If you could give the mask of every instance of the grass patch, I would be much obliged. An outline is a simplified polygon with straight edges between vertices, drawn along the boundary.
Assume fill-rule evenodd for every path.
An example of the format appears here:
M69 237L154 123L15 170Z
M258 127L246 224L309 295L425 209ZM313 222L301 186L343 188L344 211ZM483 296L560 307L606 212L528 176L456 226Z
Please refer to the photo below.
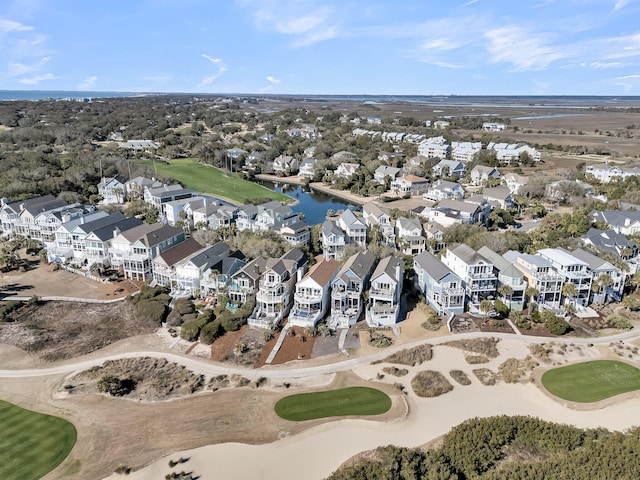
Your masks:
M383 372L397 377L401 377L406 375L408 374L408 370L404 368L400 369L396 367L385 367L384 369L383 367Z
M542 377L542 383L549 392L565 400L583 403L596 402L623 393L634 391L640 389L640 369L622 362L610 360L597 360L556 368L545 372Z
M376 362L372 362L373 364L378 363L392 363L413 366L421 364L432 359L433 355L432 346L429 344L425 344L411 349L404 349L387 357L381 361Z
M500 340L497 338L478 338L480 339L460 340L451 341L443 344L443 345L461 349L467 352L483 355L489 358L494 358L498 357L499 353L497 346Z
M449 373L452 378L461 385L466 386L467 386L471 384L471 380L469 378L466 373L460 370L451 370Z
M436 397L453 390L453 386L442 373L435 371L423 371L416 374L411 383L413 389L417 396L422 397Z
M506 383L524 383L530 380L532 370L540 364L531 356L528 356L523 359L509 358L498 367L498 371L502 380Z
M497 374L491 370L485 368L476 369L472 370L473 373L483 385L488 386L492 386L496 384L499 379Z
M290 197L273 191L259 184L242 179L239 174L230 174L217 168L200 164L198 159L192 158L170 160L170 162L154 162L150 160L139 160L138 163L156 171L159 176L172 178L189 188L201 193L220 196L236 202L242 204L247 200L255 198L269 198L290 204L294 200Z
M293 395L282 398L275 405L275 413L282 418L293 421L302 421L337 416L366 415L377 415L387 412L391 407L391 398L383 392L369 387L351 387L342 389Z
M77 433L75 427L69 422L61 418L26 410L10 403L0 400L0 478L7 479L36 480L41 478L58 466L69 454L77 439Z

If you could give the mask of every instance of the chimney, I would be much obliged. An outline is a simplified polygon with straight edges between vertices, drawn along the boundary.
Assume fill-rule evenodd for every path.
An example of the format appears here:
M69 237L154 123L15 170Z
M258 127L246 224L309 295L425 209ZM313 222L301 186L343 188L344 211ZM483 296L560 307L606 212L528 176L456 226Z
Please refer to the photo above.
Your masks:
M400 261L397 261L396 266L396 272L395 270L396 277L396 281L398 281L401 277L401 266Z
M71 219L71 217L69 213L66 213L62 215L61 218L62 223L66 223L70 221Z
M299 267L297 270L297 277L296 281L298 282L301 281L304 275L304 271L302 267Z
M625 218L624 225L626 227L630 226L631 220L630 218Z
M113 238L116 238L121 232L121 231L117 226L113 231Z

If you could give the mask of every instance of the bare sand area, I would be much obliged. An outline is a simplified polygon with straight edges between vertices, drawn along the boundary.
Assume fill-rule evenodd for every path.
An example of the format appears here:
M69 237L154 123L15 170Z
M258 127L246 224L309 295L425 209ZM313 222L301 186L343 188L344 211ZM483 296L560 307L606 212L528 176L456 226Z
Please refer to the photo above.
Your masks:
M304 428L304 423L295 425L305 430L295 434L289 429L276 441L260 445L232 442L179 451L155 461L143 469L130 473L126 478L136 479L161 478L175 470L169 467L168 460L182 457L190 457L188 464L179 466L205 478L245 479L250 478L275 479L299 479L302 471L307 479L323 479L350 457L362 451L389 444L408 446L422 445L448 432L452 427L469 418L497 415L531 415L547 420L585 427L603 427L621 431L633 425L640 403L640 393L626 395L616 400L614 405L605 403L590 410L577 410L545 393L532 381L515 384L499 383L493 386L484 386L472 372L479 366L467 363L463 349L446 346L435 346L433 359L418 366L402 366L410 371L406 376L379 375L386 364L365 365L354 369L354 373L364 382L391 385L401 383L404 387L408 410L407 415L381 422L361 419L345 419ZM450 378L451 370L463 370L471 381L467 387L451 381L454 387L451 392L435 398L420 398L411 390L410 381L414 374L423 370L436 370ZM601 348L585 346L552 349L547 366L603 357ZM524 358L531 354L525 342L515 338L498 342L499 355L480 366L495 371L507 358ZM108 479L124 478L113 473ZM254 433L256 438L261 429L257 428ZM636 357L632 362L640 365Z

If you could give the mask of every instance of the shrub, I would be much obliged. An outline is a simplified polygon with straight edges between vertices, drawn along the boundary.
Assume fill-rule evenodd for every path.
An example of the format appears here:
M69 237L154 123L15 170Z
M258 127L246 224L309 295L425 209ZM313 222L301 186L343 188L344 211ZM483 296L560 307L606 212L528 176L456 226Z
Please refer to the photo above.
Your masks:
M10 300L0 307L0 320L5 320L8 315L13 312L20 308L22 304L20 301Z
M498 314L502 317L507 317L509 314L509 307L503 302L499 299L494 300L494 308L497 314Z
M461 370L453 370L449 372L449 373L452 378L461 385L466 386L471 384L471 380L468 377L466 373Z
M565 334L572 330L571 325L563 319L554 315L552 318L548 318L545 322L545 326L551 334L560 336Z
M385 358L381 362L391 363L395 363L404 365L415 366L432 359L433 355L432 345L428 344L425 344L420 346L409 349L404 349Z
M144 299L135 303L135 313L138 319L143 322L147 322L159 325L165 320L168 308L164 303L159 302L154 299Z
M207 345L211 344L224 333L224 329L223 329L219 320L215 320L215 321L205 324L202 328L200 332L200 341Z
M413 389L417 396L422 397L436 397L446 393L452 390L453 386L440 372L434 371L423 371L416 374L411 383Z
M612 326L616 328L623 329L631 329L634 327L629 320L625 317L618 315L612 315L606 318L608 323Z
M112 396L123 396L128 394L135 389L135 381L129 378L121 379L112 375L105 375L98 381L97 388L100 393L107 393Z
M185 298L179 298L175 300L173 307L173 311L181 315L185 315L193 313L195 310L194 305L191 299Z
M401 377L406 375L408 374L408 370L403 368L404 369L400 369L396 367L385 367L384 369L383 367L383 372L393 375L397 377Z
M185 322L182 326L180 334L181 338L189 341L193 341L197 340L204 326L208 324L208 319L212 318L207 315L199 315L196 319Z

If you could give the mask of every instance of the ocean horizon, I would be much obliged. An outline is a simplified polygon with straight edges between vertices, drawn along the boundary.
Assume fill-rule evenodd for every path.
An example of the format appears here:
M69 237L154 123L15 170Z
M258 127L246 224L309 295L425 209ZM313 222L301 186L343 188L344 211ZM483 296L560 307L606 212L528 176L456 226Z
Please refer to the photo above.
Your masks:
M351 101L367 103L392 103L397 102L418 103L430 105L456 105L461 106L484 105L490 103L496 106L543 106L585 107L601 105L640 106L640 96L564 95L408 95L343 94L258 94L236 93L201 93L179 92L138 92L47 90L0 90L0 101L87 100L106 98L122 98L152 96L232 97L249 97L279 99L305 99L311 101Z

